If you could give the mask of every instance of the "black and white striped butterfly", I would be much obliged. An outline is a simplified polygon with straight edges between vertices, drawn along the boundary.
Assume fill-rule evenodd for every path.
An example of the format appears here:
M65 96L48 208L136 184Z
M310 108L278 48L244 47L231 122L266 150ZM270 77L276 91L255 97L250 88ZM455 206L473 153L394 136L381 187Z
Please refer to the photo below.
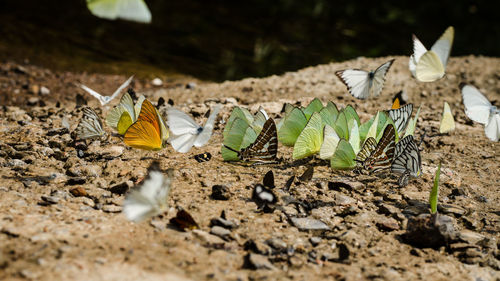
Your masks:
M372 172L376 172L383 169L390 168L394 158L395 148L395 131L394 127L390 124L386 126L383 135L376 147L370 155L364 160L363 165L364 169ZM373 146L373 144L371 143L367 145Z
M89 139L98 139L105 140L107 136L106 132L103 129L103 125L101 120L94 110L88 107L83 107L83 115L76 129L76 134L78 138L82 140Z
M271 212L274 210L273 205L277 202L277 198L275 194L274 194L272 190L275 186L274 181L274 175L271 169L266 174L263 180L263 184L255 184L252 195L252 200L255 202L259 209L263 210L265 212Z
M407 104L397 109L392 109L387 111L390 117L394 122L398 135L401 135L407 126L413 111L413 104Z
M370 96L378 96L382 91L385 81L385 76L395 59L393 59L378 67L376 70L371 71L367 71L358 69L353 69L341 70L334 72L342 81L347 87L350 93L355 97L359 99L365 99Z
M410 177L416 177L420 176L422 170L421 165L421 161L420 152L418 147L412 135L408 135L396 144L396 152L394 160L391 166L391 171L397 174L401 174L401 175L398 181L399 186L405 186L408 182Z
M276 126L274 120L270 117L264 124L262 129L260 133L257 137L255 141L247 147L242 149L239 151L225 145L224 146L228 149L237 153L238 157L241 161L250 162L261 163L259 164L273 163L277 162L277 156L278 142Z
M356 156L355 160L358 164L362 164L373 152L377 148L377 144L376 140L372 137L368 137L365 141L361 149Z

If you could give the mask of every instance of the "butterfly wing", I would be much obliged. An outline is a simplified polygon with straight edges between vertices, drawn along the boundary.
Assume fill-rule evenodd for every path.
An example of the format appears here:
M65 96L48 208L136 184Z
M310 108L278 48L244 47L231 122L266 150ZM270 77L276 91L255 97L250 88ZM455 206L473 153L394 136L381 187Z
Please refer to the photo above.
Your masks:
M169 128L173 135L180 135L189 134L194 135L198 134L198 130L202 128L188 115L182 111L172 107L167 109L167 123Z
M466 115L472 120L482 124L486 125L490 117L490 112L492 105L488 100L478 89L471 85L462 84L461 87L463 101Z
M362 163L376 150L377 146L376 140L372 137L370 137L366 139L361 149L354 160L358 163Z
M411 138L402 152L396 157L391 166L391 172L399 174L403 174L407 173L413 177L418 177L421 173L421 162L420 153L418 147L415 142L413 138Z
M102 137L106 134L103 128L102 123L99 117L95 112L95 111L88 107L84 107L83 110L83 115L76 129L76 132L79 139L93 139Z
M388 110L388 113L390 117L394 122L397 131L400 136L404 130L407 126L411 116L413 109L413 104L407 104L402 107L395 109Z
M174 135L170 136L169 141L175 151L182 153L187 153L192 147L195 142L197 135L189 134L184 134L182 135Z
M324 128L324 137L323 142L320 149L319 155L320 159L328 159L332 158L334 154L340 139L336 132L330 125L326 124Z
M139 22L144 23L150 23L152 18L151 13L146 4L143 0L121 0L117 1L118 9L117 17L122 19Z
M292 156L294 160L299 159L305 158L312 155L316 153L320 150L323 137L323 131L322 122L320 114L316 112L311 117L306 126L300 134L295 143Z
M212 133L214 126L215 121L219 112L221 108L221 105L217 105L213 110L210 115L205 124L202 131L196 138L194 142L195 147L200 147L206 144L209 140L212 134Z
M454 120L449 104L445 102L441 121L440 126L440 134L447 133L454 130L455 128L455 124Z
M434 51L430 50L423 55L418 62L416 68L416 77L418 81L425 82L432 82L442 78L445 73L444 65L442 64L441 60L438 56Z
M500 132L500 114L496 113L492 113L489 118L487 125L485 127L485 133L488 138L492 141L496 141L495 142L499 140Z
M124 111L121 117L120 118L118 123L116 127L118 134L123 135L124 135L128 128L134 123L128 111Z
M370 83L369 72L363 70L351 69L346 70L342 70L335 73L347 87L349 92L355 97L359 99L365 99L369 97L370 91L369 92L370 87Z
M134 76L133 75L127 79L124 83L117 88L117 89L111 96L107 102L108 103L112 100L116 98L121 92L124 89L129 85L132 80ZM128 107L127 110L130 110ZM132 105L133 107L133 102ZM130 98L130 95L129 96Z
M126 132L124 136L124 142L128 145L132 147L148 150L158 150L163 148L163 143L161 137L161 131L159 118L155 107L148 100L144 100L141 107L141 111L136 122L129 127Z
M81 88L93 96L97 99L98 99L101 104L102 105L108 104L107 103L111 100L110 99L108 96L104 96L95 91L88 87L82 84L79 84L80 88Z
M389 168L394 158L395 148L395 130L393 125L387 125L379 142L375 150L365 161L363 165L365 169L375 172L382 169Z
M246 148L241 151L240 155L240 159L244 161L269 162L276 161L277 149L278 149L277 138L276 126L274 120L271 118L269 118L264 125L262 130L253 143Z
M431 48L431 50L435 52L440 59L443 66L445 69L450 54L454 38L454 28L450 25L441 36L435 43Z
M418 38L414 35L412 36L413 42L413 53L410 58L409 65L409 69L413 76L415 77L416 66L418 63L421 57L427 50L425 47Z
M385 77L390 68L395 60L396 59L393 59L385 63L380 66L374 71L372 85L370 89L372 96L378 96L382 91L385 81Z
M259 131L262 130L262 127L269 117L266 111L261 107L259 107L259 109L257 113L255 114L253 124L252 122L252 126L257 132L261 132Z

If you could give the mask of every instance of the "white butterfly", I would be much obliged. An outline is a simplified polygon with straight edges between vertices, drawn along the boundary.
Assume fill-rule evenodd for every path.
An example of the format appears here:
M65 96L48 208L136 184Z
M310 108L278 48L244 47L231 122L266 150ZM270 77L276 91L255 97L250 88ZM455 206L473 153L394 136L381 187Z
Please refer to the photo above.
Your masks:
M98 115L97 115L95 111L88 107L84 107L83 110L83 115L76 129L76 133L78 138L83 140L86 139L94 139L98 138L105 139L107 135L103 128L102 122Z
M199 126L191 117L182 111L171 107L167 109L167 123L172 135L169 140L175 151L185 153L189 151L193 145L197 147L200 147L206 144L210 138L214 127L214 123L218 113L221 109L221 105L216 105L208 119L204 127Z
M119 95L121 91L127 87L129 85L133 78L133 76L131 76L128 80L123 83L111 96L104 96L86 86L82 84L79 84L80 87L99 100L102 106L107 104L110 102Z
M466 115L472 120L485 125L485 133L488 138L493 141L498 141L500 136L500 110L491 104L488 100L478 89L471 85L461 84L460 86L461 88L464 106Z
M148 177L139 188L136 188L127 194L124 202L123 211L129 221L139 222L164 212L168 209L168 198L173 178L173 169L167 169L167 177L165 177L158 167L154 164L149 168Z
M87 0L87 7L92 13L94 15L101 18L109 19L113 20L117 18L144 23L151 23L151 13L148 8L144 0Z
M427 50L418 38L413 34L413 50L414 52L411 56L409 62L409 68L413 76L417 78L417 80L424 82L430 82L435 81L443 77L445 73L445 70L450 53L454 37L454 29L451 25L435 43L431 48L431 50Z
M350 93L355 97L359 99L365 99L370 96L378 96L382 91L384 84L385 80L385 76L395 59L393 59L378 67L376 70L368 72L363 70L355 69L351 69L336 71L335 73L342 81L347 87Z

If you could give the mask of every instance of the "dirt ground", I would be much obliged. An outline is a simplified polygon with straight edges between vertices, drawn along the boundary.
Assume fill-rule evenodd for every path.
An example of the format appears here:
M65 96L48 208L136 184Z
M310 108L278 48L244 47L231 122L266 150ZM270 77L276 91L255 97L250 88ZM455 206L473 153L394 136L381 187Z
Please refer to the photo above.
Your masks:
M150 80L135 79L134 89L154 101L162 97L194 116L202 124L207 109L219 102L224 105L209 144L185 154L177 153L169 146L158 153L127 148L119 137L112 136L108 142L90 141L85 157L79 158L68 133L61 129L62 116L68 117L73 131L82 113L76 108L76 93L81 93L103 118L110 107L104 107L73 84L79 81L102 93L110 93L129 76L59 72L30 65L9 62L1 64L0 77L0 280L357 280L500 280L500 253L498 249L500 236L500 145L487 140L482 125L473 123L466 117L458 85L462 82L474 84L493 102L500 106L500 58L474 57L451 57L445 78L432 83L418 83L408 71L408 57L399 56L390 70L381 96L364 101L353 99L334 72L346 68L373 69L391 58L361 59L311 67L279 76L220 83L208 83L189 78L165 79L162 87L153 87ZM394 93L404 89L409 102L421 107L416 135L417 141L426 133L421 149L423 175L402 189L397 186L397 179L389 174L365 175L331 170L326 162L315 159L292 162L292 148L279 145L278 156L284 158L283 164L249 167L223 162L220 153L224 123L235 105L247 107L254 112L261 104L273 118L279 115L284 102L308 102L316 96L324 102L333 101L340 107L352 104L364 122L379 110L389 110ZM128 222L121 212L124 196L118 188L140 182L145 177L147 168L154 159L160 161L162 170L175 168L175 178L169 201L171 208L165 215L140 223ZM403 237L408 219L429 212L427 203L435 170L440 160L443 164L439 197L440 212L452 218L459 238L437 249L413 247ZM292 196L313 206L306 215L324 222L330 230L301 231L290 222L281 210L263 214L250 199L253 185L270 169L274 171L278 197ZM183 232L167 224L179 206L189 211L200 226L199 230ZM449 134L438 134L444 100L450 104L456 121L456 130ZM238 226L223 235L210 226L211 219L219 217L223 210ZM299 175L311 164L316 169L310 182L297 182L288 190L282 188L291 175ZM211 197L213 185L228 186L228 200L215 200ZM291 216L305 215L281 198L280 203ZM209 162L199 163L192 156L208 151L214 156Z

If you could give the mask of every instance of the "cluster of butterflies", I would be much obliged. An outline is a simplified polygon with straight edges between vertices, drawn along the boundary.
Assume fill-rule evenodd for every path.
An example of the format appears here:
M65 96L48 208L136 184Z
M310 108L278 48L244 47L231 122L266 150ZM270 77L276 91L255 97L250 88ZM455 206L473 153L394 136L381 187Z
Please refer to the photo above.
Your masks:
M402 174L399 185L406 185L409 176L418 177L421 173L421 160L418 146L414 143L413 134L415 130L418 114L412 119L413 104L407 104L398 108L399 99L393 104L393 109L379 112L367 122L361 124L358 115L352 106L340 109L331 101L325 106L316 98L305 107L297 107L290 104L285 104L284 109L285 116L279 120L277 125L262 108L253 116L248 110L238 107L234 108L224 130L224 139L222 149L222 156L225 161L243 161L258 164L277 162L277 151L278 141L287 146L293 146L293 160L302 159L319 153L320 159L329 160L332 169L354 169L374 172L385 169L391 169L393 173Z
M132 147L147 150L160 150L166 147L167 139L176 152L187 153L193 146L200 147L204 146L210 139L214 126L215 120L222 105L215 106L203 127L199 125L187 114L173 107L167 108L167 122L165 122L159 111L151 102L141 95L134 104L132 96L136 94L130 90L122 95L119 104L110 110L106 117L106 121L107 125L115 130L119 135L123 136L124 143ZM76 129L76 134L79 139L106 139L107 135L104 129L103 124L97 113L89 107L83 108L83 116ZM103 106L110 102L119 95L121 91L129 85L133 77L130 77L127 81L120 86L111 96L104 96L84 85L80 85L80 87L98 99Z
M409 69L413 77L422 82L434 82L444 77L454 38L454 28L450 25L433 45L429 51L414 34L413 37L413 53L410 57L409 62ZM376 97L382 92L385 81L385 77L394 61L394 59L381 65L375 70L369 71L354 69L338 70L336 74L347 87L348 91L355 97L361 99L365 99L371 96ZM500 121L499 110L488 101L474 86L468 85L461 85L462 95L466 113L468 117L472 120L485 125L485 132L487 137L493 141L498 141L500 133ZM453 131L455 127L454 122L449 105L445 103L440 131L442 133Z

